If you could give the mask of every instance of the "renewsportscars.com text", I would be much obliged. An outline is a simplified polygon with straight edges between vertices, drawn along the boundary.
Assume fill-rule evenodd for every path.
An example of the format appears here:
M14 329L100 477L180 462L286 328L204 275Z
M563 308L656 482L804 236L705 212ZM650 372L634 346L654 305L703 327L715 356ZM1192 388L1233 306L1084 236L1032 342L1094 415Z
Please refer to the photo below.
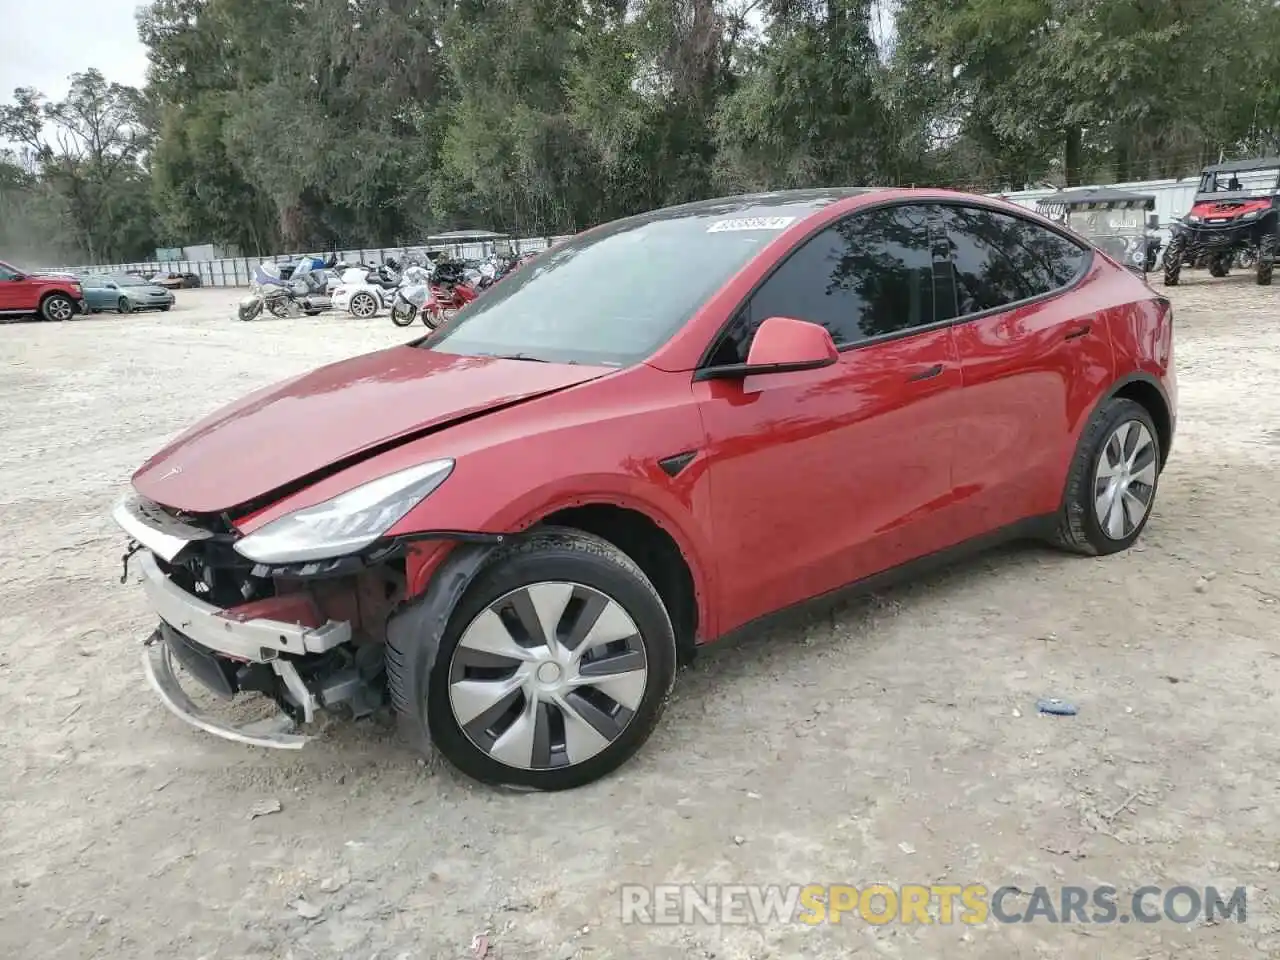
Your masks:
M1225 921L1246 922L1247 900L1244 886L1223 894L1214 887L1170 886L1142 886L1125 893L1112 886L1038 886L1028 891L1009 884L992 888L984 884L873 884L860 887L838 884L775 885L700 885L672 884L655 886L623 885L620 889L621 922L660 925L797 923L811 925L855 922L877 925L900 923L905 925L1012 923L1087 924Z

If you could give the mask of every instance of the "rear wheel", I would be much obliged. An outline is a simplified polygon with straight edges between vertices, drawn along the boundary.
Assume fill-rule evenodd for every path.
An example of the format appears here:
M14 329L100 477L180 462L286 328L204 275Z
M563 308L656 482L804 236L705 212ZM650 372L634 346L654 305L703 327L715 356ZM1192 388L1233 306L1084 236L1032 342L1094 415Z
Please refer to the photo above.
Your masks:
M1263 286L1271 286L1276 250L1276 238L1272 235L1266 235L1259 242L1256 278L1257 284Z
M1164 282L1165 286L1176 286L1179 282L1185 251L1186 243L1183 237L1175 235L1170 241L1164 252L1163 264Z
M289 307L286 301L278 299L270 301L267 305L267 309L274 317L283 319L289 317Z
M360 292L353 295L349 304L350 313L354 316L361 319L368 319L376 314L378 307L378 302L372 294L367 292Z
M1055 542L1068 550L1089 555L1107 555L1125 550L1138 539L1150 515L1157 489L1161 461L1158 434L1149 412L1141 405L1126 398L1114 398L1104 403L1094 414L1086 428L1072 463Z
M1231 252L1212 257L1210 261L1209 268L1210 275L1216 278L1226 277L1229 273L1232 256Z
M445 757L466 774L486 782L546 790L570 789L597 780L619 767L639 749L655 728L674 682L676 656L674 634L668 614L651 582L627 556L605 540L570 530L546 530L497 556L476 578L453 611L428 675L424 650L388 650L394 701L403 705L411 739L421 743L424 727Z

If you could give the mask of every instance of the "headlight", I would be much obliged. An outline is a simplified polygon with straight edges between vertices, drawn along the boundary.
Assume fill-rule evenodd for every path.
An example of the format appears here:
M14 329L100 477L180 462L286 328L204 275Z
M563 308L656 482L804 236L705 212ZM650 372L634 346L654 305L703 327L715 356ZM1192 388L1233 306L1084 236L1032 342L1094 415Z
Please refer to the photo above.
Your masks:
M1260 215L1261 211L1257 210L1253 210L1244 214L1241 219L1247 220L1255 218Z
M1190 215L1186 218L1189 223L1199 223L1201 219L1198 215Z
M301 509L272 521L234 544L236 551L250 560L266 564L292 563L339 557L359 551L372 544L447 478L454 466L453 459L442 459L415 466L369 482L319 504Z

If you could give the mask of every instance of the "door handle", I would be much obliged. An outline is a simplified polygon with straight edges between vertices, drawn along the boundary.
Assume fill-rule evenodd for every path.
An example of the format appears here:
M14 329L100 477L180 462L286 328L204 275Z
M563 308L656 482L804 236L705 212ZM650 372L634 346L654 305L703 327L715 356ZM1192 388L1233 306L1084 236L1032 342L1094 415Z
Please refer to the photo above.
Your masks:
M1063 339L1068 341L1078 339L1085 336L1091 332L1091 323L1084 323L1083 325L1065 334Z
M943 371L943 365L939 363L927 369L910 376L908 382L916 382L934 378L940 375Z

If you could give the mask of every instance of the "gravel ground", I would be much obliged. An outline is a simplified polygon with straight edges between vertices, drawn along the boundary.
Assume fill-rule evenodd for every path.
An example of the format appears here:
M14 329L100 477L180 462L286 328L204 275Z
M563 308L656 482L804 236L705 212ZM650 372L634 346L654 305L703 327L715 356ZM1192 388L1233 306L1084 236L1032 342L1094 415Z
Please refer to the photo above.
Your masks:
M1280 478L1280 289L1193 274L1174 296L1181 399L1179 434L1146 537L1128 555L1089 561L1027 546L991 553L928 580L709 650L682 676L662 725L638 758L609 780L566 795L525 795L480 789L436 762L418 762L378 723L331 725L317 744L296 754L239 747L188 728L164 710L141 679L139 641L152 625L139 587L118 583L123 542L107 517L131 470L183 425L253 388L331 360L406 339L385 317L234 321L232 291L182 291L173 313L0 327L0 600L0 956L26 958L566 958L1143 958L1280 956L1280 799L1277 736ZM1075 885L1249 887L1245 924L1012 925L623 925L618 885L676 883L955 883ZM1034 702L1047 694L1078 703L1078 717L1040 718Z

